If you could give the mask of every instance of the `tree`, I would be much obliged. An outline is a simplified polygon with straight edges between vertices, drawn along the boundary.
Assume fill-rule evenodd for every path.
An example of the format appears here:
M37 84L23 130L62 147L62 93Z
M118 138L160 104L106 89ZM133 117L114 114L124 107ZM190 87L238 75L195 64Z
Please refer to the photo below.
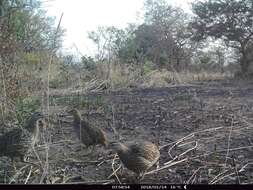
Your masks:
M62 37L64 33L64 30L60 28L58 32L58 36L55 37L55 33L54 20L52 17L47 17L45 11L40 8L41 4L39 0L33 0L29 1L25 0L6 0L8 1L3 1L2 6L0 5L2 8L3 15L0 19L0 31L16 40L19 45L24 51L29 52L41 51L45 50L49 50L53 47L54 40L56 41L54 45L56 49L60 49Z
M14 98L21 96L18 91L22 91L26 93L26 88L22 87L22 83L28 83L24 76L35 77L33 78L28 78L31 80L39 77L38 73L41 73L41 68L45 62L45 60L49 55L53 48L57 51L61 46L61 40L64 32L61 28L57 36L55 38L55 32L54 19L46 16L45 12L41 9L39 0L1 0L0 3L0 52L0 71L2 83L0 84L1 92L6 97ZM33 70L29 66L35 63L38 65Z
M84 69L89 70L87 71L91 71L95 69L96 64L94 60L91 56L85 56L85 55L81 57L81 63Z
M143 54L147 56L151 61L155 63L160 67L167 65L173 69L174 67L179 70L182 63L186 58L189 63L189 57L192 51L192 45L195 44L190 42L189 37L190 34L187 27L189 20L189 15L185 13L182 9L170 6L165 0L146 0L144 7L144 19L145 23L139 27L136 31L136 35L137 47L139 47L139 51L144 51Z
M95 60L99 62L103 62L107 63L107 78L109 79L111 76L112 66L115 62L119 56L119 49L120 51L122 45L125 38L125 32L122 30L112 26L110 27L98 27L96 31L93 31L88 33L88 37L94 42L97 48L97 51L95 56Z
M124 37L125 34L123 30L117 28L112 26L110 27L105 27L99 26L96 31L92 31L88 33L88 38L92 40L96 46L97 50L96 55L96 60L101 61L108 60L109 58L109 60L114 56L118 56L118 54L119 50L122 45L125 38Z
M217 39L221 39L225 42L228 47L232 47L236 49L240 52L240 64L242 73L247 73L249 66L253 59L249 59L248 50L250 43L253 39L253 0L207 0L203 2L199 1L192 4L192 9L196 16L194 20L190 25L193 29L194 34L195 34L193 39L199 41L207 38L208 37L213 37Z

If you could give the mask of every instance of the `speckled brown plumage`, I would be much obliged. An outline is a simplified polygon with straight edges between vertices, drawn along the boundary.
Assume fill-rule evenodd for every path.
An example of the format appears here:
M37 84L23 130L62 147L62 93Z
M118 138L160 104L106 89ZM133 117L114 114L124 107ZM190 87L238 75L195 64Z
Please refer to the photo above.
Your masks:
M111 148L115 150L117 153L121 161L124 165L125 167L134 172L139 176L141 176L151 167L158 162L160 155L160 153L158 147L154 144L150 142L146 141L142 142L138 142L123 144L124 143L114 142L110 143Z
M5 156L9 157L13 160L15 157L19 157L23 162L26 154L30 147L34 145L37 140L40 127L45 124L45 122L42 115L38 112L35 112L31 117L23 128L15 128L8 132L0 136L0 156Z
M73 115L74 119L73 124L74 131L75 131L78 137L84 145L88 146L87 147L96 145L100 144L104 146L107 146L107 138L105 132L101 129L95 126L93 126L86 121L81 118L81 116L80 112L76 109L73 109L68 112Z

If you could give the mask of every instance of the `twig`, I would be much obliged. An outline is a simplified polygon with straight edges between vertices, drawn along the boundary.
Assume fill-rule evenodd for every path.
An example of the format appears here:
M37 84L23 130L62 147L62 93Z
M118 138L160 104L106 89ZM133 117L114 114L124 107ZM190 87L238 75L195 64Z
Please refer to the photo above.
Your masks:
M106 160L101 161L98 165L97 163L97 167L98 167L103 164Z
M223 150L213 151L208 152L198 156L192 157L192 159L201 158L199 157L207 156L211 154L216 153L226 152L228 150L226 149ZM230 149L230 153L232 151L235 151L245 149L253 148L253 146L245 146L243 147L239 147Z
M217 183L217 182L222 180L222 179L226 178L235 174L235 172L234 172L232 173L231 173L220 178L212 182L211 184L213 184Z
M16 178L18 177L22 170L29 166L30 165L26 165L24 166L17 171L16 173L11 179L9 183L10 184L15 181Z
M31 165L30 170L27 177L25 181L25 183L26 185L30 177L32 172L33 166L32 167Z
M192 133L182 138L177 141L176 142L173 146L171 146L168 152L169 156L173 159L174 159L170 152L172 151L172 149L185 140L189 138L190 138L194 137L194 133Z
M164 163L163 165L167 165L175 161L176 159L177 161L178 156L176 156L171 160L169 161Z
M195 149L197 148L198 144L197 140L195 143L195 146L187 150L179 155L178 157L180 157Z
M46 95L47 99L47 105L48 121L50 120L49 115L50 111L49 106L49 99L50 89L49 84L50 80L51 66L55 49L56 39L57 35L59 31L63 15L63 13L62 13L59 21L58 24L57 28L54 35L52 47L51 53L49 59L48 65L47 82L47 91ZM41 183L43 182L45 178L48 173L49 167L49 159L48 161L49 154L49 150L48 139L46 139L46 161L45 163L43 172L41 177L40 182ZM50 123L48 123L48 128L50 128Z
M117 135L118 139L119 140L120 140L120 136L118 132L115 127L115 108L114 104L111 106L112 110L112 123L111 127L115 135Z
M176 142L173 142L166 144L159 147L159 151L160 150L167 147L168 146L169 146L175 143Z
M253 165L253 162L249 163L248 163L243 166L242 167L239 171L239 173L245 171L245 168L249 165Z
M208 132L212 131L216 131L216 130L225 128L227 127L214 127L216 128L211 128L207 129L194 132L191 134L196 134L206 132L210 131Z
M215 176L211 181L210 184L213 184L217 179L217 178L221 176L227 172L228 172L228 170L224 170L224 171Z
M196 170L194 171L191 177L187 180L186 184L190 184L190 182L195 175L196 177L196 173L201 169L206 167L204 166L205 167L200 167Z
M237 179L236 183L239 184L240 184L240 179L239 175L236 164L234 157L232 159L233 166L237 177Z
M224 167L226 167L227 163L228 155L229 155L230 143L232 133L233 127L233 119L232 117L231 125L229 133L228 141L227 150L225 161L225 163Z
M107 177L109 179L122 167L121 163L120 165L112 174Z
M187 142L183 144L178 145L178 147L182 147L190 144L196 143L196 141L194 139L193 141Z
M218 183L217 182L222 180L223 179L232 175L236 174L236 172L232 172L234 173L231 173L220 178L216 180L213 179L211 183L212 184ZM242 172L245 171L245 169L248 165L253 164L253 163L249 163L245 164L244 166L242 166L240 170L239 170L237 175L240 175L238 174ZM224 171L223 173L225 173Z
M117 153L116 155L115 153L114 158L112 161L112 166L113 174L121 185L121 182L118 176L117 175L116 171L115 173L114 163L115 165L115 160L117 156Z
M152 174L158 171L163 170L174 165L184 162L188 160L188 158L186 158L175 162L173 162L160 168L156 169L146 173L145 175L150 174Z
M242 117L243 116L236 115L239 119L240 117L240 120L249 126L253 128L253 123L249 122ZM241 126L240 125L240 127L241 127ZM248 128L248 127L247 126L247 128Z

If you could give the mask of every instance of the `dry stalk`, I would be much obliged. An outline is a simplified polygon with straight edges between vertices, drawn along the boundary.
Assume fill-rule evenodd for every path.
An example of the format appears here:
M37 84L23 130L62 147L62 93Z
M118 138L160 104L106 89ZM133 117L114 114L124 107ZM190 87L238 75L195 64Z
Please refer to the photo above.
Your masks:
M58 24L57 28L54 35L53 43L51 53L49 59L48 65L47 82L47 91L46 95L47 99L47 105L48 121L50 120L49 116L50 110L49 103L50 105L49 98L50 90L49 86L51 70L51 66L53 59L54 53L55 55L55 50L56 38L59 31L63 15L63 13L62 13L59 21ZM45 142L46 144L46 158L44 167L42 175L40 181L40 183L42 183L47 175L49 171L49 159L48 161L49 153L49 149L48 140L47 138ZM50 128L50 123L48 123L48 127Z
M227 172L228 172L228 170L224 170L224 171L215 176L211 181L210 184L213 184L217 179L218 178L223 175Z
M97 163L97 167L101 166L102 164L106 162L106 160L101 161L98 165Z
M6 87L5 81L3 67L1 70L2 79L3 89L4 100L2 104L1 105L2 118L4 123L5 123L5 120L4 113L6 109L6 102L7 98Z
M1 113L1 117L3 121L3 123L5 123L4 112L4 105L2 104L0 104Z
M178 145L178 147L182 147L190 144L196 143L196 141L194 140L189 142L188 142ZM202 139L201 138L201 140L202 140Z
M114 172L107 177L109 179L114 175L115 175L116 172L121 168L122 168L122 165L120 165Z
M229 154L230 146L230 142L233 128L233 117L232 119L230 128L228 140L227 151L225 161L224 167L226 167L227 163L228 156Z
M104 180L106 181L102 181L103 186L104 185L107 185L115 182L113 181L115 180Z
M196 170L194 171L191 177L187 180L186 184L190 184L190 181L196 176L197 172L201 169L206 168L206 166L202 167L200 167Z
M201 155L191 158L194 159L210 155L210 154L217 153L225 152L228 150L226 149L222 150L216 151L211 151L207 153L205 153ZM243 149L248 149L253 148L253 146L246 146L242 147L239 147L230 149L230 153L232 151L242 150Z
M175 143L176 142L170 142L172 143L168 143L164 145L160 146L159 145L159 150L166 148L166 147L171 145Z
M236 183L239 184L240 184L240 179L239 175L236 164L234 157L232 159L232 163L234 164L232 164L234 168L236 175L237 179Z
M33 166L32 167L31 165L30 170L27 177L25 181L25 184L27 184L27 183L30 178L32 172Z
M223 180L223 179L231 176L235 174L235 172L234 172L232 173L231 173L220 178L219 178L211 183L211 184L215 184L219 181Z
M169 161L164 163L163 165L167 165L173 162L178 159L178 156L176 156L171 160Z
M192 133L182 138L175 142L176 143L172 146L170 148L168 152L169 156L173 159L174 159L170 152L171 152L173 148L174 148L179 144L182 142L183 142L187 139L194 137L194 133Z
M111 105L112 109L112 123L111 127L113 131L114 135L116 135L119 141L121 138L121 137L117 130L116 131L115 124L115 108L114 104Z
M249 165L253 164L253 163L248 163L244 165L243 165L239 171L237 170L239 172L234 172L224 176L220 178L218 178L220 175L219 173L219 176L214 178L211 182L210 184L214 184L218 182L219 181L223 180L223 179L233 175L235 175L239 176L239 173L243 172L244 170L245 172L245 168ZM221 174L221 175L224 174L226 172L228 172L226 171L222 173Z
M237 115L238 118L241 118L239 119L250 127L253 128L253 123L249 122L246 120L241 116L239 116ZM248 127L247 126L247 128L248 128Z
M29 166L28 164L24 166L17 171L14 175L9 182L10 185L13 181L14 183L18 177L21 173L21 171Z
M121 185L121 182L119 178L120 177L118 177L116 172L118 171L121 166L121 164L117 170L116 171L114 167L115 163L115 162L117 155L116 153L114 156L114 159L112 161L112 167L113 173L109 176L108 177L108 178L112 176L113 174Z
M249 163L248 163L243 166L242 167L239 171L239 173L245 171L245 168L249 165L253 165L253 162Z
M184 155L193 150L197 148L198 144L197 140L195 143L195 146L189 149L182 153L178 156L179 158Z
M150 174L152 174L165 169L177 164L184 162L188 160L188 158L184 158L184 159L174 162L173 162L162 167L151 171L146 173L145 175Z

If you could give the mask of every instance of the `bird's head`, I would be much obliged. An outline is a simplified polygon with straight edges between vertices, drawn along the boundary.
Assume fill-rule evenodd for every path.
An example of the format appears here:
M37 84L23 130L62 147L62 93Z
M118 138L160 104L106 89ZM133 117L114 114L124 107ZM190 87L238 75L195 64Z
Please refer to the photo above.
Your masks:
M44 118L41 118L36 121L36 126L40 128L44 128L47 127L47 124Z
M68 113L75 116L75 115L79 115L80 113L76 108L72 108L68 110L67 109L67 113Z
M31 116L27 123L26 128L28 131L33 132L36 128L41 127L45 127L47 126L44 116L43 117L42 113L38 112L34 112Z
M41 112L34 112L31 116L32 121L33 120L37 120L45 117L43 115Z

